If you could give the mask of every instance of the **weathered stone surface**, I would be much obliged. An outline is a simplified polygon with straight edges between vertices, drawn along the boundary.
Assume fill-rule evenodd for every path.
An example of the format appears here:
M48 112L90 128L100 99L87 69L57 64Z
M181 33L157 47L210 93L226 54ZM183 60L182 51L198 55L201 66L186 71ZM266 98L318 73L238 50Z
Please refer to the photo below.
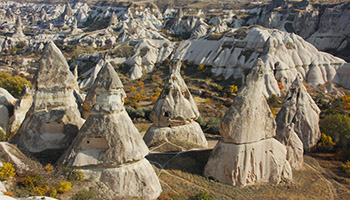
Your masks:
M193 99L193 98L180 74L181 62L177 61L170 67L171 74L159 97L158 98L150 115L150 117L153 122L154 126L162 127L175 126L183 125L188 124L195 120L199 117L198 109Z
M277 140L286 146L287 152L287 159L293 169L301 169L303 165L303 152L304 152L303 148L303 144L302 142L294 130L294 125L293 123L290 125L288 125L281 130L279 128L277 129L276 138Z
M17 38L25 37L24 33L23 32L23 27L22 27L23 25L21 20L21 16L18 16L16 22L16 29L14 34L13 37L19 37Z
M157 198L161 192L161 186L153 168L145 158L149 151L140 134L125 110L123 106L125 95L121 81L111 65L107 61L98 74L92 88L95 93L95 101L91 113L71 145L64 155L60 158L60 162L66 165L82 169L86 176L91 176L97 181L107 186L109 192L114 192L114 199L132 198L151 199Z
M78 89L77 81L75 80L74 76L69 69L68 64L62 53L52 41L49 41L44 50L43 54L39 62L39 67L34 79L35 79L34 86L37 90L60 90L64 88L67 89Z
M40 163L34 161L26 156L14 145L7 142L0 142L0 162L5 163L3 162L8 162L14 165L15 169L16 169L16 173L21 173L33 170L33 169L41 167Z
M9 120L9 113L8 109L5 105L1 105L0 103L0 127L6 132L7 132L9 127L8 128Z
M96 104L96 105L96 109L100 109L109 110L105 107L114 106L113 112L116 108L120 111L124 110L124 98L126 98L125 92L123 89L123 85L119 78L118 74L115 71L109 62L103 61L105 67L103 67L104 71L98 71L104 75L95 78L94 83L88 91L87 95L83 104L83 116L86 120L92 111L92 107ZM115 93L112 97L108 92L99 94L101 95L96 97L97 90L100 90L102 88L107 91L111 90ZM99 98L101 103L95 104L97 98ZM99 67L100 63L101 65L100 61L96 67Z
M286 158L286 148L282 144L272 137L275 135L276 125L271 111L263 94L263 90L264 76L266 72L261 59L258 59L251 72L247 75L245 84L243 85L230 109L226 113L220 125L220 132L222 139L215 147L210 156L204 171L205 176L221 182L237 186L243 186L261 183L269 183L278 184L283 176L290 181L292 178L292 173L290 165Z
M88 177L92 177L93 180L102 182L104 184L114 192L114 199L127 199L132 197L137 198L148 200L155 199L160 195L161 191L161 186L154 170L148 161L145 158L137 162L126 164L117 168L96 168L82 169L83 173Z
M277 132L279 136L277 138L285 138L284 134L289 133L284 133L285 127L290 126L294 122L294 132L298 135L301 140L303 144L304 151L308 151L312 149L317 143L321 135L319 127L319 118L320 110L316 104L306 90L303 84L301 75L297 77L291 86L286 96L285 106L282 108L276 117L276 119L278 126Z
M30 108L33 102L33 95L34 91L27 85L25 85L25 87L22 92L22 94L20 98L16 103L14 109L14 113L12 117L10 119L10 130L8 130L12 133L16 133L22 123L25 118L26 114Z
M0 104L7 106L12 105L14 105L16 101L16 100L6 89L2 88L0 88Z
M147 131L143 139L147 145L154 151L161 151L160 146L167 146L161 149L168 151L183 151L188 149L199 148L205 148L209 145L200 126L197 122L194 121L189 124L185 125L170 127L161 127L151 126ZM152 148L156 147L156 149L152 149Z
M170 151L177 150L187 150L193 148L206 148L208 144L201 128L198 123L194 122L199 116L198 108L197 107L190 92L180 74L181 61L177 60L170 64L170 74L169 78L156 102L150 115L151 120L153 121L153 125L149 128L144 136L147 145L154 147L167 145L169 147L162 147L161 149Z
M10 141L17 143L20 148L32 152L40 152L47 149L63 149L68 147L76 135L83 122L79 112L73 90L77 88L77 83L73 75L69 70L68 64L60 51L53 42L49 42L46 47L42 57L40 61L38 70L34 80L35 93L33 97L33 103L26 115L26 117L14 138Z
M258 183L269 183L276 184L280 183L282 177L289 179L292 179L292 172L289 164L286 158L286 148L276 140L272 138L248 144L236 144L221 142L218 143L211 154L204 171L204 175L217 181L236 186L241 186L252 185Z
M113 27L112 28L116 27L119 22L119 21L115 13L116 12L113 12L110 19L109 23L109 27Z
M259 58L257 65L253 68L251 73L246 78L246 85L238 94L230 108L226 113L220 124L220 131L224 142L239 144L254 142L273 137L275 135L276 123L265 98L263 94L264 80L265 70L262 62Z
M345 88L350 89L350 63L347 63L340 67L337 71L337 73L334 79L334 83L335 81L338 85L339 84Z
M7 192L7 190L1 181L0 181L0 195L2 195L4 192ZM0 197L1 197L1 196Z
M123 112L112 114L91 114L82 127L78 135L72 144L71 148L68 151L68 155L64 162L66 165L76 167L98 166L111 167L118 167L123 164L138 161L144 158L149 152L147 147L142 139L140 134L132 122L126 111L121 111Z

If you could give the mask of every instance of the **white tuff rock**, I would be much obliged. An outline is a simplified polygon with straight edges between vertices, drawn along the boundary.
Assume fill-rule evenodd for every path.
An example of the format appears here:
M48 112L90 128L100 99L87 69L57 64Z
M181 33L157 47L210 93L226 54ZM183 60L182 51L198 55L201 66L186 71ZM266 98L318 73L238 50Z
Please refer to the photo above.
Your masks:
M203 132L197 122L193 121L199 117L198 109L185 83L180 74L181 61L175 61L170 66L171 75L170 75L168 80L156 102L150 115L151 120L153 121L153 125L149 128L144 136L144 140L149 147L156 147L163 146L163 144L168 144L168 150L181 150L195 148L206 148L208 144L206 140ZM167 149L166 147L162 147L162 149Z
M72 144L60 160L63 164L77 168L81 168L85 175L92 178L96 181L106 185L109 190L114 194L114 198L128 198L135 197L143 199L156 199L161 192L161 187L157 176L154 170L150 164L145 158L149 151L136 127L135 127L123 106L125 95L122 84L117 74L107 61L100 71L91 89L96 93L95 100L91 113L82 127Z
M225 115L220 125L220 132L223 138L215 147L210 156L204 170L204 175L209 178L228 184L236 186L242 186L251 185L259 183L267 183L278 184L283 177L290 180L292 179L292 173L290 165L286 159L286 148L271 136L275 136L276 125L271 112L263 95L263 83L265 71L261 58L257 63L253 68L251 73L247 76L246 83L243 88L238 94L238 101L235 100L230 109ZM238 119L238 115L247 122ZM260 116L256 119L254 116Z

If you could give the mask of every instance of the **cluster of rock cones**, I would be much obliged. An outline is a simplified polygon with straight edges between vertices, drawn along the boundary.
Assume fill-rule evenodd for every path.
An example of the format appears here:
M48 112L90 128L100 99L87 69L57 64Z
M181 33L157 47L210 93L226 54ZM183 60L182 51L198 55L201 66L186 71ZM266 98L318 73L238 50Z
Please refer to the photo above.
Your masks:
M16 135L11 142L17 144L20 149L34 153L52 149L65 149L64 153L58 162L81 170L88 176L108 187L117 198L129 198L156 199L161 192L161 186L154 170L145 157L149 152L148 147L155 151L182 151L197 148L207 148L208 144L203 132L196 120L199 116L198 109L180 73L181 61L175 60L170 65L170 76L151 113L153 124L147 131L143 139L125 110L124 105L125 94L122 83L114 69L109 62L105 61L89 91L85 104L89 107L85 114L86 122L82 119L77 102L82 103L79 97L77 82L62 54L53 42L49 42L45 49L34 81L30 108ZM222 139L215 147L204 170L204 175L215 180L236 186L243 186L266 182L278 184L282 178L292 180L292 168L301 169L303 161L303 150L309 150L315 145L320 136L318 125L319 110L302 84L302 78L298 76L289 90L285 104L276 117L277 125L263 93L265 69L262 60L258 61L246 78L246 82L220 124Z

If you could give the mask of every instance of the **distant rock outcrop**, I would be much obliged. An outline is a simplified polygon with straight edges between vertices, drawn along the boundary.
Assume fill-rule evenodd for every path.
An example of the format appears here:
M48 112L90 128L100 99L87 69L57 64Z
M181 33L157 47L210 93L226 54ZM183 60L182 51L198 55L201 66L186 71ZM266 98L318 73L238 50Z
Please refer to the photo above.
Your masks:
M49 42L46 46L39 63L39 67L34 79L34 86L35 90L33 98L33 103L16 135L12 141L18 144L19 148L32 152L40 152L49 149L63 149L67 147L75 137L83 122L83 121L80 115L74 94L74 90L78 88L77 83L73 75L69 70L69 67L63 55L53 42Z
M23 25L21 20L21 16L18 16L16 22L15 32L13 36L11 37L16 37L20 38L25 37L24 33L23 32L23 27L22 27Z
M208 144L200 125L195 121L199 116L198 109L185 83L180 74L181 61L178 60L171 63L170 68L171 73L168 80L156 102L152 111L150 117L154 124L149 128L144 136L144 140L149 147L156 151L177 151L186 150L194 148L206 148Z
M285 104L276 117L277 125L278 125L276 138L287 146L287 148L293 148L293 152L290 152L297 160L291 162L298 162L302 157L300 153L299 141L290 141L293 140L297 140L293 134L294 131L299 137L303 144L304 151L308 151L314 148L321 136L321 133L319 127L319 118L320 110L312 98L308 93L304 87L302 78L299 74L295 80L292 84L287 94ZM288 147L288 144L293 146Z
M263 88L264 76L266 72L261 59L258 59L258 63L252 68L252 72L246 77L247 81L243 88L239 93L229 110L225 115L220 125L220 132L222 136L222 140L216 146L210 156L204 171L205 176L224 183L236 186L243 186L261 183L270 183L277 184L281 181L281 177L292 180L292 173L290 165L286 159L286 147L272 137L275 135L276 125L274 119L263 93Z
M149 152L147 147L142 139L140 134L129 117L123 106L125 95L121 81L111 65L107 62L100 71L95 82L92 87L96 93L96 103L93 105L92 112L84 124L70 147L60 161L66 165L81 169L86 175L104 184L115 194L115 198L128 198L135 197L143 199L154 199L158 197L161 192L161 187L157 176L149 162L144 158Z
M265 74L264 93L267 96L274 94L281 94L276 80L280 81L286 89L290 86L298 73L301 73L304 79L313 86L317 86L326 82L332 81L336 74L336 70L341 66L345 64L345 61L326 53L318 51L315 47L295 34L281 31L274 29L268 29L261 27L250 27L248 28L232 29L215 37L215 35L210 35L197 39L183 41L179 46L174 56L175 59L186 60L190 62L212 66L212 71L215 76L222 76L226 79L231 77L236 78L241 78L245 70L251 69L259 57L263 60L267 73Z

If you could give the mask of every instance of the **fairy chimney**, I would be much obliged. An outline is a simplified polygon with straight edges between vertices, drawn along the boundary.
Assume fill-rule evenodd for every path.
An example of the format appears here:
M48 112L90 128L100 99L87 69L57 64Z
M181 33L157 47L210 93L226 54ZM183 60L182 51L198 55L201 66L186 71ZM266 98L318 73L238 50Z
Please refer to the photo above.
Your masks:
M79 132L72 144L61 159L61 162L66 165L81 169L87 177L92 176L95 180L104 184L114 193L116 198L126 198L137 197L143 199L154 199L158 197L161 192L161 187L158 178L149 162L145 158L149 151L136 127L134 125L124 108L124 99L126 96L121 82L117 74L107 61L100 71L92 87L96 93L96 102L93 106L91 113Z
M206 148L208 144L200 125L195 121L199 116L198 108L197 107L192 96L180 74L181 61L177 60L170 64L170 74L169 78L156 102L150 115L151 120L153 121L153 125L149 128L144 136L144 139L147 145L155 151L175 151L186 150L194 148Z
M73 75L69 70L69 66L61 52L51 40L46 46L40 60L38 69L34 78L33 86L35 90L33 97L33 102L24 120L12 142L17 143L21 149L31 152L41 152L48 149L64 149L68 147L76 135L83 122L79 112L74 93L77 88L77 83Z

